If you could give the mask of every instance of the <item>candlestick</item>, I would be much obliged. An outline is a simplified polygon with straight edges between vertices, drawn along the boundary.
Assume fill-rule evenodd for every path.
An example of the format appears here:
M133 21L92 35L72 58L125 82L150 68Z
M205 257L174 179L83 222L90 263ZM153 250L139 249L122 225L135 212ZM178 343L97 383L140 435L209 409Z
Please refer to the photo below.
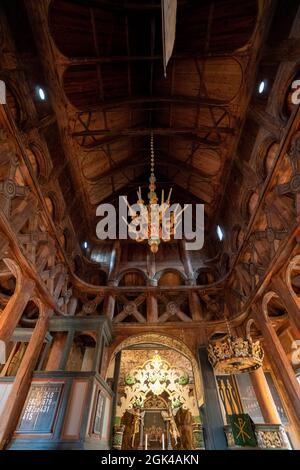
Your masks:
M163 432L162 435L162 450L165 450L165 437Z
M148 446L148 435L146 432L145 437L145 450L147 450Z

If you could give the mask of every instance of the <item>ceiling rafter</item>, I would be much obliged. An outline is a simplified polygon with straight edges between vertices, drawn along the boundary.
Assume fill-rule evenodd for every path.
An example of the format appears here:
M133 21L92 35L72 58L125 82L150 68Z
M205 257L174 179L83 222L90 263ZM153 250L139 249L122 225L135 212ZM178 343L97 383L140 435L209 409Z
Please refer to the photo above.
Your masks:
M171 159L166 153L159 151L160 158L156 160L156 166L162 168L168 167L177 169L179 171L195 177L199 180L203 182L211 182L211 177L204 174L197 168L185 162L173 157ZM120 173L124 174L125 171L133 168L142 167L146 167L149 162L148 157L141 159L142 154L140 153L135 154L123 160L120 164L113 166L108 170L95 179L95 184L102 180L109 179L114 176Z
M181 104L187 106L198 106L200 105L204 107L218 107L225 108L229 106L229 102L222 100L199 97L193 98L194 97L176 95L166 96L153 95L151 96L134 96L128 96L121 98L106 100L100 102L95 105L81 108L78 114L81 115L82 113L100 111L106 109L116 108L130 105L141 104L145 103L145 104L157 102L164 103L168 103Z
M148 190L149 182L138 178L139 179L133 179L130 184L126 184L121 186L118 190L112 193L108 196L98 201L94 205L96 206L100 204L113 203L117 201L119 197L126 195L128 196L129 192L132 192L138 189L139 187L143 190ZM186 203L192 203L190 204L199 203L205 203L196 195L192 194L188 192L185 192L183 197L180 202L181 204ZM167 192L172 186L173 190L173 194L177 190L182 193L183 186L181 186L177 183L166 181L159 180L158 184L164 187ZM207 207L210 204L206 203Z
M155 54L154 56L148 55L126 55L118 56L118 55L94 57L86 56L88 57L64 58L66 57L61 58L59 64L63 67L86 65L95 65L98 63L115 63L128 62L151 61L162 61L163 57L164 56ZM192 60L196 59L201 60L215 58L222 58L243 57L247 55L246 51L240 50L242 51L235 51L234 54L224 53L211 52L200 54L176 54L175 52L170 60L170 64L174 60Z
M182 135L193 136L198 137L199 132L209 132L215 130L215 126L200 125L196 128L192 127L179 127L175 128L163 127L157 127L151 128L147 127L143 128L124 128L117 130L96 129L92 129L83 131L79 131L73 132L72 137L94 136L107 136L114 137L118 135L121 136L149 136L153 131L153 134L160 135L170 136L175 135ZM236 130L235 128L229 127L218 127L219 132L230 135L234 135Z

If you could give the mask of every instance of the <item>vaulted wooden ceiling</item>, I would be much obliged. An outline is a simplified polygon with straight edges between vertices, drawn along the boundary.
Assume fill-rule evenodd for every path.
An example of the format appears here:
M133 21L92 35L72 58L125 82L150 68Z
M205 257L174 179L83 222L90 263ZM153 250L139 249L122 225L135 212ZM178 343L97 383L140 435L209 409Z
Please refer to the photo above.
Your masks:
M239 138L249 99L253 89L258 55L263 36L262 17L258 2L254 0L227 0L215 2L200 0L178 0L176 40L173 55L164 78L162 59L161 16L160 0L84 0L52 0L47 6L48 24L43 26L43 33L35 23L32 2L24 2L34 33L36 49L40 54L44 68L45 78L56 114L61 140L68 139L68 146L55 141L56 132L48 130L47 138L53 142L51 151L55 165L61 165L61 160L66 159L61 186L67 185L72 200L72 191L81 197L80 203L85 213L87 235L91 239L95 237L95 208L102 202L115 201L119 194L133 193L138 186L147 186L150 158L150 131L154 132L158 192L161 184L176 186L172 202L204 202L208 225L214 221L221 202ZM47 66L51 62L50 67L56 74L59 87L50 79L47 84ZM75 213L73 217L75 228L80 222Z

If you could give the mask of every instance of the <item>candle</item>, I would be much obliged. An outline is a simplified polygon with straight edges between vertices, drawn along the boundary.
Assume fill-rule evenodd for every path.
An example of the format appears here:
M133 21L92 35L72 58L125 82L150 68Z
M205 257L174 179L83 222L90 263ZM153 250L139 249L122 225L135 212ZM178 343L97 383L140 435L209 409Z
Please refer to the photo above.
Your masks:
M162 450L165 450L165 437L163 432L162 435Z
M147 450L148 446L148 435L146 432L145 437L145 450Z

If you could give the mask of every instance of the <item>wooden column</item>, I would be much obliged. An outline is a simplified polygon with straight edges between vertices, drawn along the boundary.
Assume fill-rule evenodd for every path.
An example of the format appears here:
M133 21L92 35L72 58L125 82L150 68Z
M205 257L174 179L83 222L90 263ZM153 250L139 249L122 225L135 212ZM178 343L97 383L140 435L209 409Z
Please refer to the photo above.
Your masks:
M149 292L147 296L147 321L151 323L156 323L158 320L158 308L157 299L155 295L153 293Z
M101 373L102 367L102 363L104 347L104 341L103 334L102 330L98 333L97 338L97 343L94 357L93 364L93 370L96 370L100 375Z
M157 281L156 283L154 279L156 272L156 265L155 254L153 253L149 250L147 250L147 267L148 275L152 286L153 285L157 285Z
M122 351L119 351L115 356L115 361L114 372L112 388L113 392L113 399L111 413L111 433L110 439L112 443L114 428L116 411L117 407L118 399L118 387L120 371Z
M111 293L109 293L105 296L104 303L104 314L111 320L113 319L115 308L115 304L116 298L115 294Z
M300 425L300 386L296 378L295 373L289 361L278 337L277 334L272 325L270 319L266 319L261 311L257 308L256 313L256 318L263 336L268 354L271 360L272 365L276 373L286 392L290 405L299 425Z
M259 368L250 373L251 380L264 420L266 424L280 424L281 422L280 418L271 393L268 384L262 367Z
M206 346L201 346L199 349L199 359L203 381L204 404L200 411L200 413L205 431L205 448L208 450L223 450L227 449L227 444L224 429L224 424L216 382L214 372L212 367L208 360Z
M186 242L183 238L179 243L179 248L181 260L183 264L185 273L188 280L190 284L194 284L195 282L195 278L193 269L190 257L190 253L189 252L186 248Z
M59 366L62 356L66 341L67 337L67 333L63 332L56 332L51 347L45 369L47 371L55 371L59 370Z
M199 321L203 320L202 311L198 294L194 291L190 291L189 294L189 306L192 317L194 321Z
M292 324L300 336L300 310L291 293L290 292L288 287L281 277L274 277L272 280L272 284L274 288L274 291L278 294L284 305L288 313L289 318Z
M119 240L116 240L114 243L111 255L109 270L108 279L109 281L117 279L116 278L117 272L121 259L121 245Z
M59 366L59 370L65 370L67 365L73 344L75 333L74 329L70 329L67 334L67 336L66 340L64 344L64 348L61 356Z
M40 316L38 320L18 371L8 399L5 408L0 417L0 449L3 449L8 443L15 429L21 412L24 405L31 382L32 374L42 347L46 332L47 332L48 318L51 312L43 306L40 310Z
M35 288L35 283L30 279L24 277L19 281L17 281L17 286L15 292L10 299L2 312L0 318L0 340L7 342L10 338L20 319L28 302L32 296Z
M77 309L78 299L75 297L71 297L71 298L67 306L67 313L69 316L73 316L75 315L76 307Z
M108 281L108 285L117 286L117 279L116 279L120 261L121 259L121 245L119 240L116 240L114 243L111 257L109 270ZM113 319L115 308L116 297L114 293L109 293L105 296L103 309L105 315L111 320Z

